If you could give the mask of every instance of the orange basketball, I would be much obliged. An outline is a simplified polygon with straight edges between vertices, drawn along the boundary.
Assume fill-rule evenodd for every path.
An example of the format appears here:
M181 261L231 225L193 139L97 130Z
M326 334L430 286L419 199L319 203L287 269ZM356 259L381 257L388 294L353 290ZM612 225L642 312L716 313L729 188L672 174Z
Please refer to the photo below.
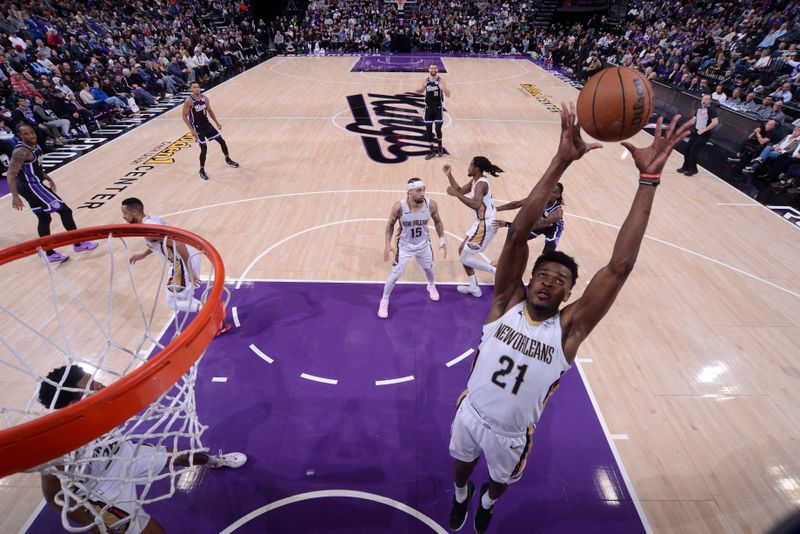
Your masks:
M577 102L577 115L580 126L589 136L602 141L619 141L629 138L641 130L647 123L654 109L655 97L652 86L642 73L632 69L620 67L609 67L592 76L580 92Z

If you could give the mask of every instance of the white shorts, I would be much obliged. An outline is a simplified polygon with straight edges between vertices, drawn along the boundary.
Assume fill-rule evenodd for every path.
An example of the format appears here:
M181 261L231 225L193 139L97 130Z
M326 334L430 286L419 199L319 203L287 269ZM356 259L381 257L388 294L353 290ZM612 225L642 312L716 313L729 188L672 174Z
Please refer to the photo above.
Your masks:
M478 253L484 251L491 242L497 230L494 226L494 219L486 219L475 221L466 234L467 240L463 249L464 252Z
M146 526L150 520L150 515L145 512L138 503L137 485L143 485L160 474L167 464L171 454L162 446L152 446L143 444L138 447L127 441L122 441L111 462L101 459L97 460L98 467L92 465L92 471L102 479L93 490L89 501L98 513L107 503L111 504L103 515L104 522L111 532L119 531L128 534L139 534Z
M481 419L466 397L458 406L451 428L451 437L449 447L450 455L457 460L469 463L477 459L482 451L485 456L490 477L493 481L503 484L513 484L521 478L530 449L533 430L532 425L526 433L511 434L497 430Z
M186 312L198 312L202 306L202 303L194 297L195 285L186 276L183 262L180 260L177 262L170 262L170 267L169 278L166 289L166 302L168 307L172 310ZM190 256L189 260L191 264L194 275L199 277L201 266L201 260L202 254L188 246Z
M415 258L417 263L422 269L427 270L432 269L434 262L433 253L430 244L417 250L408 251L401 244L395 254L395 258L392 265L392 272L400 274L404 271L406 263L412 258Z

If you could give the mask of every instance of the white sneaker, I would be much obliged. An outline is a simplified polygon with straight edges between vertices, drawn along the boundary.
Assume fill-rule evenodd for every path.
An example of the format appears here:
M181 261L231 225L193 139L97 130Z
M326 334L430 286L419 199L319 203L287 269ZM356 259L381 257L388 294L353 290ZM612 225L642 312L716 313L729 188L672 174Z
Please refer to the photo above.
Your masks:
M435 285L428 285L427 287L427 291L429 295L430 300L434 301L435 302L440 300L440 297Z
M234 452L223 454L221 450L218 455L215 456L216 464L209 467L216 468L238 468L245 464L247 460L247 456L244 453Z
M378 312L377 314L379 318L385 319L388 318L388 314L389 300L384 298L383 297L380 301Z
M482 295L482 292L479 286L473 286L470 284L465 285L461 285L457 286L458 292L465 294L469 294L479 299Z

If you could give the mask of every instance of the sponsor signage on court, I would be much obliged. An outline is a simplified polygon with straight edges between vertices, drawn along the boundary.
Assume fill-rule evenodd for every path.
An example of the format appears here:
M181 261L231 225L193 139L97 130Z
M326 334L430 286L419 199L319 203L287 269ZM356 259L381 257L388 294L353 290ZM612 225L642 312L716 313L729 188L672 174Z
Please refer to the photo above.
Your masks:
M535 84L529 83L522 83L521 86L524 90L532 96L547 109L552 112L557 113L561 113L561 108L549 100L550 96L543 93Z
M78 207L78 209L95 209L104 205L141 178L146 176L148 172L160 165L175 163L174 154L182 149L191 147L194 141L194 134L188 133L174 141L161 143L129 164L133 167L128 170L114 182L95 195Z
M369 158L378 163L393 164L405 162L411 157L425 156L431 151L423 118L425 104L423 95L409 92L401 94L389 95L370 93L366 95L360 94L347 96L347 101L354 121L345 126L347 130L360 136L364 148Z

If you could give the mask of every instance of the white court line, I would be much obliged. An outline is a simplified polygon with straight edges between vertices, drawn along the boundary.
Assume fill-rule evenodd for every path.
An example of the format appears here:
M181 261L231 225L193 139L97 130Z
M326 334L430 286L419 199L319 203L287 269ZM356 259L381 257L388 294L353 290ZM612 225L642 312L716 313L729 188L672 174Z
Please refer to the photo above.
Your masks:
M248 346L252 352L253 352L269 364L273 364L274 360L261 351L256 345L252 344Z
M358 222L385 222L386 218L364 218L360 219L351 219L331 222L304 229L284 238L276 243L272 245L262 252L248 264L236 284L234 289L239 289L244 281L248 273L258 261L279 246L292 239L301 235L320 229L341 224L346 224ZM452 236L457 239L462 238L450 232L445 231L446 235ZM478 253L488 262L491 261L482 253Z
M376 386L382 386L396 384L410 381L414 380L414 376L412 375L402 377L393 379L381 380L374 381Z
M580 376L605 435L610 448L621 474L632 501L638 513L646 532L652 534L653 531L642 506L640 502L616 447L613 437L614 435L610 433L606 422L601 412L596 398L583 372L581 362L576 359L576 365L579 376Z
M271 503L256 509L237 520L223 530L220 534L231 534L250 521L268 512L293 503L320 498L339 497L353 498L367 500L383 504L404 512L420 521L437 534L449 534L446 530L425 514L401 502L380 495L358 491L338 489L309 492L295 495Z
M43 498L26 522L21 528L18 534L27 534L30 528L35 520L44 508L46 506L46 502Z
M609 439L617 441L620 440L628 440L629 438L627 434L610 434L608 437Z
M308 380L327 384L334 385L338 384L338 379L331 379L312 375L305 373L301 373L301 377Z
M752 207L756 207L760 205L760 204L754 201L755 202L747 203L717 203L714 205L721 206L733 206Z
M306 56L296 56L291 58L287 57L269 66L270 71L280 76L321 83L334 83L352 85L373 85L380 84L384 85L388 82L395 82L398 80L386 78L379 80L370 77L362 76L358 76L358 79L352 81L340 80L328 80L290 74L276 70L276 68L291 59L304 61L310 58ZM490 59L499 60L507 62L511 62L524 71L516 74L498 78L473 80L461 80L448 81L448 85L452 86L483 83L488 83L508 80L520 77L531 73L527 67L529 62L523 58L516 59L506 58L491 58L475 57L471 60ZM416 77L424 73L393 73L405 76L409 78ZM272 63L269 60L263 64ZM448 77L450 73L448 68Z
M237 306L233 306L232 309L232 315L233 321L236 327L240 327L240 322L238 314Z
M211 381L213 382L226 383L228 379L227 377L213 377Z
M386 279L378 280L348 280L344 279L340 280L310 279L289 279L267 278L244 278L242 284L263 282L270 283L317 283L340 284L379 284L383 285ZM399 280L396 285L414 285L427 286L427 282L423 281L419 282L407 280ZM445 282L436 280L436 286L457 285L463 285L465 281L451 281ZM235 284L240 278L226 278L226 284ZM479 285L487 286L491 286L491 284L479 283Z
M463 360L469 356L473 353L474 353L474 349L471 348L455 358L446 363L446 367L451 367L456 364Z
M208 205L163 215L165 217L198 211L210 208L254 201L296 196L310 195L352 193L398 193L407 194L406 190L366 190L359 189L353 190L322 191L269 195ZM723 262L709 257L676 244L646 235L643 238L658 242L706 260L765 284L796 297L800 299L800 293L795 292ZM586 221L617 229L621 229L619 225L608 223L591 218L567 212L564 216ZM425 191L427 195L437 195L446 196L446 193ZM758 204L771 213L778 215L765 206ZM497 202L509 202L502 199L493 199ZM777 216L789 224L795 225L782 217ZM245 277L241 275L240 280ZM374 219L383 221L384 219Z
M593 359L589 358L576 358L576 362L577 361L581 363L593 363Z

